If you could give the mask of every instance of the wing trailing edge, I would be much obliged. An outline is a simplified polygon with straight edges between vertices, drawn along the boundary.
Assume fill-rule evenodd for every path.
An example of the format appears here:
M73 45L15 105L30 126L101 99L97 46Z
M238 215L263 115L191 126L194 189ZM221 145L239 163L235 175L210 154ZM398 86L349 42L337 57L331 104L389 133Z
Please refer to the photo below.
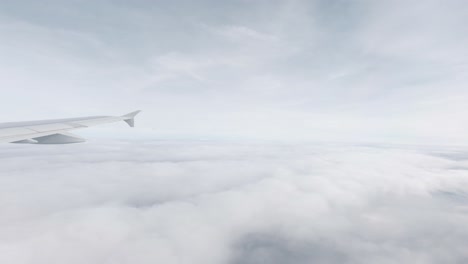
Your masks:
M13 142L11 143L28 144L68 144L81 143L86 141L85 139L73 134L65 132L61 133L60 133L39 137Z

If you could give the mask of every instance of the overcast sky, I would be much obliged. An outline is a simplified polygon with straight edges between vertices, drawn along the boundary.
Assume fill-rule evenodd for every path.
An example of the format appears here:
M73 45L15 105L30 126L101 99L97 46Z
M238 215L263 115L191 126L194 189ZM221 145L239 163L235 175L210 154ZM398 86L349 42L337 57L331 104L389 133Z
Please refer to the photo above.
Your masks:
M76 131L91 141L83 144L48 146L4 144L0 146L0 264L308 264L389 264L412 263L419 264L468 263L468 103L468 0L358 0L354 1L324 0L155 1L67 0L0 0L0 122L98 115L121 115L141 108L136 129L128 129L124 123Z
M138 109L144 110L135 133L141 138L216 138L227 139L368 141L435 144L468 144L467 100L468 58L468 2L463 0L387 1L358 0L354 1L304 1L298 0L272 1L92 1L24 0L26 1L0 1L0 74L1 104L0 120L9 121L107 114L116 115ZM121 133L112 127L101 131ZM132 134L122 134L127 139Z

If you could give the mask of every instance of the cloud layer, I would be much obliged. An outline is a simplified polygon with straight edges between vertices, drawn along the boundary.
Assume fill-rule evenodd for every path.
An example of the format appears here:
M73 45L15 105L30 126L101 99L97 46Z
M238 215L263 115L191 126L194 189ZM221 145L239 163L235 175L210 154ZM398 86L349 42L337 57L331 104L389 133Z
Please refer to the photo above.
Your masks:
M286 145L236 144L197 142L168 142L138 143L115 142L64 147L5 146L0 149L0 262L16 264L39 263L217 263L464 263L468 257L466 246L468 241L467 190L468 152L464 149L391 147L339 145Z

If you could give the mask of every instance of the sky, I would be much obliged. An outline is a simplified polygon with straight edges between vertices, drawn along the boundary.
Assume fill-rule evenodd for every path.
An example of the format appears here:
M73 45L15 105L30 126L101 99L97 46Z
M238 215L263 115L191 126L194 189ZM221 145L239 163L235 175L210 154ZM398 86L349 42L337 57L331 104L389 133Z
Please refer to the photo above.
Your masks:
M118 115L138 109L143 110L137 130L130 132L138 138L159 139L232 139L236 140L373 142L457 145L468 143L468 123L464 120L467 108L468 32L468 3L462 0L388 1L295 0L183 1L116 1L55 0L25 1L0 1L0 88L2 92L0 121L14 121L96 115ZM125 139L132 139L132 134L111 127L85 132L103 135L110 133Z

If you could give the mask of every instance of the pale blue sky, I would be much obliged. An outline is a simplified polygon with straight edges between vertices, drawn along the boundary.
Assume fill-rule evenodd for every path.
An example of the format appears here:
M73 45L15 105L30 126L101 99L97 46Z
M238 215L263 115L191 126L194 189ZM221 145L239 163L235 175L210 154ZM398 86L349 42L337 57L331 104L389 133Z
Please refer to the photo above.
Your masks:
M0 88L2 92L0 120L4 121L66 117L99 114L118 114L137 109L144 110L136 130L130 133L147 137L234 138L272 140L308 140L370 141L433 144L468 144L467 100L468 40L468 3L464 1L244 1L1 1L0 6ZM116 132L114 126L85 133L124 133L121 137L131 137L128 131Z

